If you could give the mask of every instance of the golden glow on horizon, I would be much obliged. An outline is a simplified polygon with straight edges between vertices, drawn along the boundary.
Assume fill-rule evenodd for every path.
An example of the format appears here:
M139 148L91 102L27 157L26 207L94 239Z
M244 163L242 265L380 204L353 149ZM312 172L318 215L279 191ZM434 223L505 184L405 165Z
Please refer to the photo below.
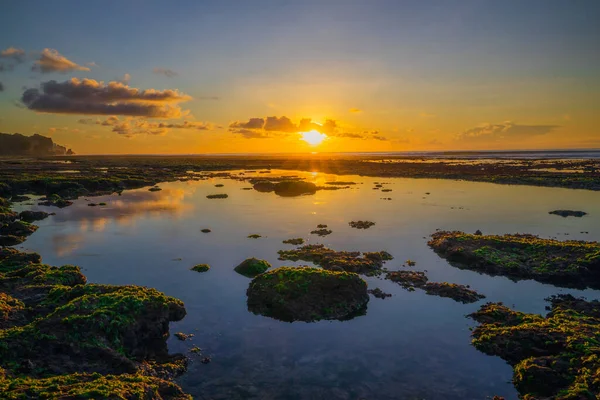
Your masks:
M321 133L315 130L311 130L311 131L301 133L302 137L300 138L312 146L315 146L321 144L327 137L327 135Z

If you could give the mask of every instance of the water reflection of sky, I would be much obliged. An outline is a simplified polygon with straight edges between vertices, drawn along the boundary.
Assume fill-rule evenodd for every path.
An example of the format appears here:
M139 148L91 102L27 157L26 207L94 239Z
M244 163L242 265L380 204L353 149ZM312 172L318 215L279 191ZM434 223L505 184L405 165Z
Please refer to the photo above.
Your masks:
M485 276L451 267L426 247L427 237L437 229L507 233L524 232L562 239L600 240L600 192L425 179L419 180L314 174L289 171L285 174L305 176L319 185L331 180L356 181L350 190L320 191L314 195L291 198L243 190L249 183L220 178L159 184L163 191L134 190L115 195L90 198L94 203L107 202L107 207L89 207L83 198L65 209L52 209L57 214L39 223L40 228L23 246L41 253L47 264L79 264L91 282L147 285L184 300L189 315L171 329L195 334L193 342L170 341L171 350L185 352L195 343L214 359L208 366L195 361L180 381L186 390L199 399L273 398L348 399L360 398L381 399L411 398L480 399L494 395L517 398L510 382L512 371L502 360L479 353L470 345L469 328L474 324L463 316L477 309L481 303L465 305L419 292L408 293L391 282L368 277L369 287L379 287L394 296L386 300L370 299L367 315L347 322L285 323L248 313L244 302L248 279L234 273L232 268L247 257L265 258L275 266L295 263L277 261L277 250L291 247L280 242L296 236L337 249L369 251L387 250L397 258L386 266L398 270L405 259L416 260L416 270L426 270L431 280L468 284L487 296L486 301L502 301L523 311L544 313L544 297L564 291L598 299L600 292L561 289L531 281L513 282L505 278ZM551 209L585 210L590 214L583 218L564 218L547 214ZM377 223L369 230L351 229L348 221L367 218ZM318 224L328 224L334 234L321 238L308 234ZM209 263L213 268L202 275L188 270L196 263ZM374 182L385 182L391 193L373 189ZM206 194L229 193L228 199L206 199ZM250 233L262 234L263 238L255 240L245 238ZM243 176L264 177L268 174L251 173ZM202 228L211 228L211 234L200 233ZM281 171L272 171L270 176L279 176Z

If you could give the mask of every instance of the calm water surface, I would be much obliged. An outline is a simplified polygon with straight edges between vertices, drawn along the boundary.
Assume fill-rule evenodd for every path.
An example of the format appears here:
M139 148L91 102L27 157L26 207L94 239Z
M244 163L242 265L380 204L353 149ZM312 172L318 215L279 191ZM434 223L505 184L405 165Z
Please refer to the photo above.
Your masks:
M248 257L264 258L275 266L307 264L277 261L277 250L294 248L281 240L302 236L310 243L323 243L337 250L388 251L396 257L385 266L397 270L407 258L418 262L414 269L427 271L430 280L467 284L488 297L485 301L501 301L522 311L544 313L544 297L561 292L600 298L600 292L561 289L531 281L513 282L503 277L491 277L454 268L427 248L427 237L437 229L472 231L479 229L486 234L529 233L562 239L600 240L600 192L500 185L445 180L374 178L274 171L270 175L291 174L305 176L318 184L332 180L361 182L351 189L318 192L310 196L283 198L271 193L241 190L250 184L223 178L161 184L162 191L133 190L117 195L94 197L91 201L108 203L108 207L88 207L85 198L64 209L52 209L57 214L39 223L40 228L21 248L41 253L44 262L54 265L73 264L81 266L89 282L147 285L184 300L188 314L183 321L171 324L171 330L196 334L192 341L168 340L171 352L187 352L195 344L213 361L204 366L194 354L188 372L178 380L185 390L198 399L478 399L496 395L517 398L511 383L512 369L499 358L483 355L470 345L470 327L475 326L465 315L476 310L483 302L467 305L418 292L408 292L392 282L367 277L368 284L393 294L390 299L370 299L367 314L346 322L284 323L247 312L245 291L250 280L233 272L233 267ZM563 218L547 214L550 210L565 208L589 212L585 218ZM349 220L372 219L377 224L367 231L349 228ZM323 238L308 234L319 224L327 224L334 233ZM203 275L188 270L197 263L209 263L212 269ZM386 182L392 192L373 191L374 182ZM229 193L229 199L207 199L206 194ZM264 236L259 239L247 239L253 232ZM211 228L211 234L200 233L202 228ZM48 209L44 207L21 206L30 209Z

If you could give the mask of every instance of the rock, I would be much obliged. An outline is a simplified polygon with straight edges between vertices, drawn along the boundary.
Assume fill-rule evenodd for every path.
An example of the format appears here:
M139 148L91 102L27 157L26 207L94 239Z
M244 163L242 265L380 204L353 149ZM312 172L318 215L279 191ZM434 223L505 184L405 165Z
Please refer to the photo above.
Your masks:
M251 282L247 291L248 301L248 310L254 313L270 317L287 322L300 321L310 322L321 320L339 320L350 319L357 315L364 314L369 298L367 292L367 284L357 274L342 272L335 272L309 267L281 267L255 277Z
M271 192L275 191L275 184L269 181L259 181L261 182L256 182L253 186L254 190L255 190L259 192Z
M393 259L392 255L384 251L378 252L366 252L361 256L360 252L337 251L327 248L321 244L316 244L312 245L306 245L296 249L290 250L282 250L278 251L280 260L287 260L296 261L300 260L305 261L312 262L327 270L353 272L363 274L371 275L380 273L384 262Z
M476 302L486 297L485 296L475 291L470 289L466 286L462 285L445 282L437 283L439 282L429 282L422 286L426 293L430 295L436 295L442 297L447 297L464 304Z
M211 199L223 199L228 198L228 195L226 194L210 194L212 195L207 195L206 198Z
M514 367L513 382L522 399L584 399L597 397L600 392L600 383L597 378L597 374L600 369L600 358L598 358L598 337L600 337L600 301L588 301L568 295L559 295L548 298L551 304L550 311L545 317L513 311L501 303L488 303L469 316L480 324L472 332L474 347L487 354L499 356Z
M42 201L38 203L38 205L49 206L55 206L59 208L64 208L73 204L73 202L69 200L63 199L60 195L56 194L51 195L41 199Z
M384 299L392 296L391 294L383 292L380 288L374 288L376 289L371 289L367 291L370 294L377 298Z
M206 272L210 270L210 266L207 264L198 264L191 268L192 271L201 272Z
M261 238L262 236L258 234L251 234L247 236L247 238L256 239Z
M550 211L549 214L558 215L562 217L567 217L571 216L576 217L582 217L586 215L587 215L587 213L582 211L564 210L553 210L555 211Z
M428 279L424 272L416 271L391 271L386 274L386 279L388 279L399 284L404 288L411 291L415 288L421 288L427 283Z
M23 211L19 214L18 218L26 222L32 222L45 219L46 218L50 215L49 213L42 211L34 211L26 210L28 211Z
M454 232L440 231L433 234L428 244L439 255L447 259L453 267L473 270L491 275L500 275L507 276L514 280L531 279L564 287L587 288L600 288L600 243L579 241L561 241L550 239L543 239L533 235L524 234L506 235L474 235L456 231Z
M375 225L375 223L371 221L364 221L358 220L360 221L353 221L349 222L349 224L352 228L359 229L368 229L373 226Z
M153 192L159 191L163 190L159 187L155 186L156 187L152 187L148 189L148 191Z
M265 271L271 267L271 266L267 261L254 258L250 258L245 260L233 269L240 274L249 277L254 277L265 272Z
M182 341L184 341L193 337L194 337L194 334L187 334L180 332L178 332L173 335L179 340Z
M0 228L0 235L28 236L35 232L38 228L38 226L29 223L24 221L16 220L3 225Z
M324 229L317 229L310 232L311 234L315 234L322 237L325 236L326 236L332 233L332 230L326 229L322 228Z
M200 232L205 233L210 233L211 231L210 229L206 228L200 230L202 231Z
M277 195L284 197L293 197L302 195L313 194L317 192L317 187L314 183L310 182L298 181L283 181L275 184L274 190Z
M302 238L295 238L291 239L283 240L283 244L301 245L304 243L304 239Z

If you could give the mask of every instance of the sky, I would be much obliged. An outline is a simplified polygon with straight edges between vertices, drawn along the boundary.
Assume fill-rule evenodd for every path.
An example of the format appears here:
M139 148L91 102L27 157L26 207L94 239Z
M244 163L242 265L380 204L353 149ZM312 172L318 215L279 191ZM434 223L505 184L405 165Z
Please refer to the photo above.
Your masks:
M600 2L596 0L419 0L221 1L181 0L169 2L144 0L47 2L23 0L3 4L0 28L0 133L43 134L81 154L150 154L311 152L491 150L576 148L600 148Z

